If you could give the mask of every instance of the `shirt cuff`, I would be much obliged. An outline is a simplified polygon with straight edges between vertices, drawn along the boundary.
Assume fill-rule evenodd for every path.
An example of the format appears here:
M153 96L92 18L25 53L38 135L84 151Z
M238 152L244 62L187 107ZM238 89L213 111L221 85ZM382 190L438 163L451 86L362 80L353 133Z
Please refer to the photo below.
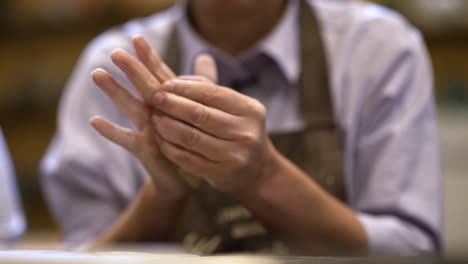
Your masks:
M357 216L364 228L367 234L369 255L374 255L413 256L434 254L436 250L434 243L428 234L425 233L417 227L404 221L393 215L374 215L357 212Z

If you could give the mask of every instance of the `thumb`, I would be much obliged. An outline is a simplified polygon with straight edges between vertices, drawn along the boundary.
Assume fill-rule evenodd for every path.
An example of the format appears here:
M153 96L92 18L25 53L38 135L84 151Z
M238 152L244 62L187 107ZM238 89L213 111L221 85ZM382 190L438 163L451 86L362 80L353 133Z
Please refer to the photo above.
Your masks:
M206 54L202 54L197 57L195 64L195 73L196 75L200 75L210 80L215 83L217 83L218 79L218 75L216 63L214 59L211 55Z

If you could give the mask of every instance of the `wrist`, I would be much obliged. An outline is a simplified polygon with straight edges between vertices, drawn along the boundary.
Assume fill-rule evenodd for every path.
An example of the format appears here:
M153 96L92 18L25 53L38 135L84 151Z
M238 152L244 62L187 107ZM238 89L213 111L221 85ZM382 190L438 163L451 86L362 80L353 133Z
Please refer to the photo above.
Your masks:
M135 222L134 225L139 227L139 231L138 236L141 238L133 241L151 241L162 240L170 233L174 223L175 223L180 211L183 207L188 196L188 192L186 195L176 198L166 195L158 190L156 184L150 179L148 179L142 188L141 197L138 197L136 202L140 204L139 209L139 213L135 214L134 218Z
M261 196L264 190L268 190L275 178L279 175L281 175L282 167L282 157L280 153L275 148L270 140L268 138L266 154L264 158L260 161L259 168L256 174L251 177L253 180L247 184L243 189L233 195L241 201L245 201L249 200L256 199Z
M176 204L185 201L190 194L192 190L192 188L187 182L181 174L179 170L165 177L158 178L158 177L150 174L151 176L145 183L144 188L148 189L146 194L150 195L157 196L157 198L165 204ZM166 180L167 178L171 178L170 181Z
M184 189L176 193L164 192L158 188L158 185L152 181L151 182L151 188L152 190L147 193L147 198L154 199L152 200L157 200L160 207L171 208L177 208L181 206L187 199L192 189L188 186L182 188Z

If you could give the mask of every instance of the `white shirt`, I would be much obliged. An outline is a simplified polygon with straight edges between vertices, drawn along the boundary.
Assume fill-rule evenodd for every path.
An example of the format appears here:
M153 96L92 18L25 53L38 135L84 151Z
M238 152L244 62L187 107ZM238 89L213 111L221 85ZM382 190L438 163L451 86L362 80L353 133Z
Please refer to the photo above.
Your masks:
M337 121L345 144L344 149L345 173L349 205L356 213L367 233L370 252L409 255L433 252L441 249L442 224L441 177L431 67L423 41L419 33L398 14L373 4L357 1L312 0L308 2L315 7L323 33L329 66L332 98ZM69 82L60 106L58 131L43 162L44 186L54 213L70 242L81 242L97 235L113 222L138 191L146 175L138 161L124 150L101 137L89 126L88 119L97 114L123 126L132 127L131 123L91 81L89 73L97 67L106 69L135 94L135 89L111 61L109 55L114 48L123 48L132 52L131 37L136 34L144 35L159 53L164 53L167 37L175 25L179 27L184 50L182 68L185 73L190 73L195 55L202 51L217 52L195 34L184 17L179 7L144 19L135 20L102 34L87 47ZM267 109L267 127L269 132L292 131L301 128L303 120L297 105L297 88L294 84L300 71L297 22L297 0L291 0L280 22L270 35L260 42L257 49L272 56L283 73L283 87L272 92L262 88L246 91L264 103ZM242 57L232 61L233 68Z

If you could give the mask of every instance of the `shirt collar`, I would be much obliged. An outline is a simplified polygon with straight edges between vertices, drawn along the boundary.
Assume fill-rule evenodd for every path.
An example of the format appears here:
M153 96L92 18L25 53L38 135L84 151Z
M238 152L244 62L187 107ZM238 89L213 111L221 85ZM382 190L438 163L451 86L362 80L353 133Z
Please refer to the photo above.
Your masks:
M270 56L275 60L290 83L295 83L298 81L300 68L299 61L299 32L297 19L299 6L297 0L289 0L285 11L280 20L273 30L255 47L241 54L238 59L242 58L244 54L251 54L256 51L264 52ZM204 53L218 54L222 57L229 57L202 38L193 28L190 23L188 17L184 13L178 26L179 38L181 41L183 63L182 74L191 74L193 71L193 64L197 55ZM187 8L185 4L182 8Z

